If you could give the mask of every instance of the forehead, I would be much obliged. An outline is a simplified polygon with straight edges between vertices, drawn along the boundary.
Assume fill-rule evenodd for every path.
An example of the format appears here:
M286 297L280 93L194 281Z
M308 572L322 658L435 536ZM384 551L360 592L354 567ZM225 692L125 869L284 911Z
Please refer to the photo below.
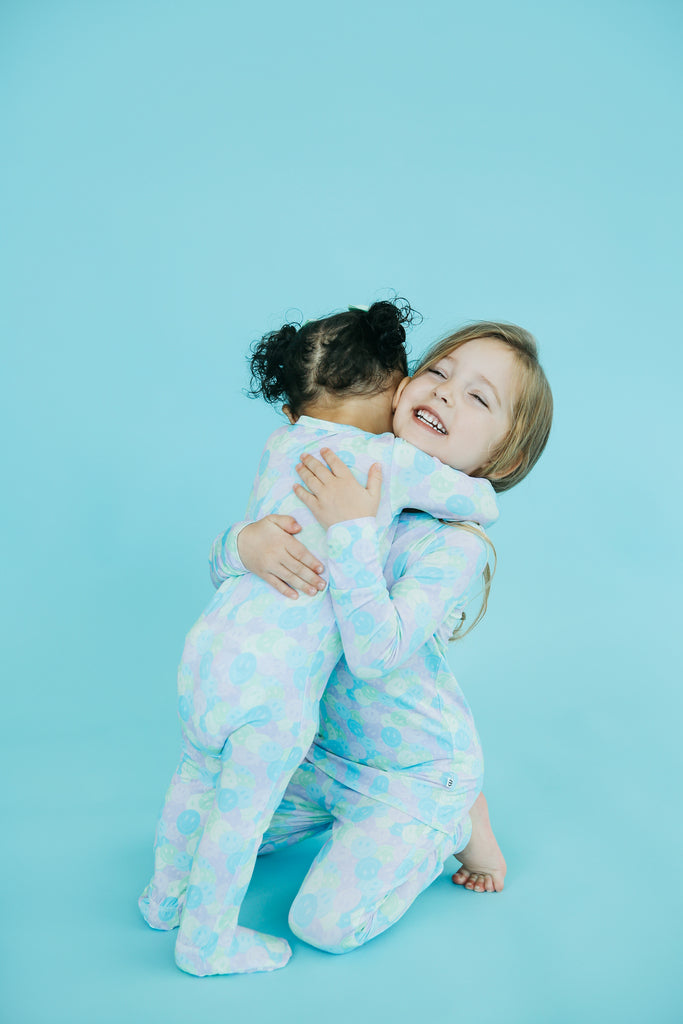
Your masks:
M483 362L488 364L497 363L503 364L514 361L514 350L499 339L488 336L467 341L443 356L439 361L445 360L455 365L464 364L472 364Z

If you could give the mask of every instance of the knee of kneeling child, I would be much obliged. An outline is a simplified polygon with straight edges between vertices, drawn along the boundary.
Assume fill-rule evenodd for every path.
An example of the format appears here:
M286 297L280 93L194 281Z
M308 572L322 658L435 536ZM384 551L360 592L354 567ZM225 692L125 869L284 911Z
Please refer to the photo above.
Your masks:
M350 924L348 928L342 927L339 923L330 925L324 922L318 913L318 899L310 893L296 898L290 909L288 921L291 931L301 940L323 951L334 954L340 954L345 953L357 947L360 943L355 940L353 928Z

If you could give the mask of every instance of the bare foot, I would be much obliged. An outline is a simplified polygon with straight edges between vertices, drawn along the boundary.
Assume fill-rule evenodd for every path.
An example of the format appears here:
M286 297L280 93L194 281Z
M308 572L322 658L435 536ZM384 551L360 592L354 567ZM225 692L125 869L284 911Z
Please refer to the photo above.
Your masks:
M491 827L486 799L481 792L470 811L472 826L472 835L468 844L463 850L455 854L456 859L463 865L452 877L453 882L475 892L498 892L503 889L506 870L506 863Z

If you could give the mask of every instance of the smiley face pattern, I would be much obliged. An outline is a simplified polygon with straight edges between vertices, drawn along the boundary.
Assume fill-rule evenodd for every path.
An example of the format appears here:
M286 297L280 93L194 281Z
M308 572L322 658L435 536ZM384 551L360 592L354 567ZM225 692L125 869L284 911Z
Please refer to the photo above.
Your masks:
M285 964L291 952L285 941L238 927L237 918L261 839L291 776L315 737L321 693L343 649L329 592L293 604L252 575L226 580L188 635L178 673L179 712L183 737L182 757L167 794L156 835L154 876L138 901L144 917L152 927L167 929L179 925L175 962L184 970L197 975L273 970ZM294 468L302 453L328 444L363 481L372 462L381 462L383 470L382 502L373 526L380 565L388 555L400 508L421 507L437 516L490 522L498 516L491 484L462 475L390 435L373 436L352 428L303 417L296 424L277 431L268 442L247 512L252 519L273 512L296 514L302 526L301 540L326 561L326 533L293 494Z
M455 847L462 845L466 830L453 837L426 825L394 807L351 789L325 773L309 761L305 761L294 773L283 800L271 821L260 853L270 853L314 835L325 835L325 841L314 860L290 909L289 922L291 930L302 940L331 953L344 953L357 948L398 921L419 894L440 874L443 862Z
M471 712L445 658L445 644L470 597L476 596L486 558L486 544L480 537L415 512L401 515L390 555L383 574L374 555L371 521L340 524L328 531L330 590L344 641L345 654L332 674L321 702L319 731L304 761L295 772L268 829L261 850L264 854L312 835L327 833L326 841L302 885L290 912L290 926L296 935L335 954L358 947L399 919L419 893L438 876L446 856L465 847L472 832L468 812L483 783L483 757ZM226 571L244 571L239 561L233 561L235 536L218 539ZM360 589L353 586L354 558L371 572Z
M354 589L350 574L354 560L341 524L330 531L330 590L345 649L321 701L321 725L308 757L323 771L344 784L393 807L438 830L451 834L479 791L483 772L482 753L471 711L450 667L446 655L448 639L462 612L479 590L487 555L485 539L456 526L443 525L426 516L414 513L401 516L388 563L382 573L369 520L353 524L362 536L360 554L367 569L372 570L374 584Z

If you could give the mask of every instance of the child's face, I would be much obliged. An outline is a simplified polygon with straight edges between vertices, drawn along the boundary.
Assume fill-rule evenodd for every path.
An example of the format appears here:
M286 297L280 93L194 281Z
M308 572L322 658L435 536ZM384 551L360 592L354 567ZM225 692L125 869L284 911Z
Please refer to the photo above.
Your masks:
M513 350L495 338L480 338L465 343L414 378L404 378L394 396L393 433L455 469L471 474L486 464L492 452L509 431L517 386L517 365Z

